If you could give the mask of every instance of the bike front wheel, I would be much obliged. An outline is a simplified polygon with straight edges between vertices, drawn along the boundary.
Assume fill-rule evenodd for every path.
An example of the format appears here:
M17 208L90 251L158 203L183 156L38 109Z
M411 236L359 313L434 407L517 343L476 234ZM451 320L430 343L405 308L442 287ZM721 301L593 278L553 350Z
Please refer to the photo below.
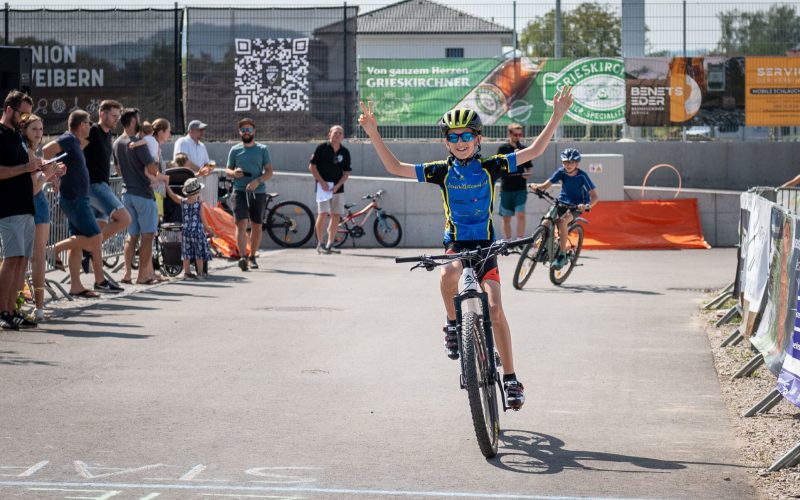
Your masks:
M581 251L584 237L584 232L583 227L579 224L572 224L568 230L568 236L569 242L567 246L567 262L562 268L556 269L551 266L549 276L552 283L556 285L562 284L569 276L575 267Z
M499 422L497 385L494 374L490 370L489 353L487 349L483 326L482 318L473 312L469 312L463 317L461 340L461 364L474 428L479 447L483 455L487 458L493 458L497 453L500 429Z
M386 248L396 247L399 243L402 237L402 229L397 218L391 215L379 213L373 224L374 235L379 244Z
M333 243L334 247L338 248L342 247L347 240L350 234L350 228L347 223L343 223L338 226Z
M301 247L311 238L314 230L314 220L313 215L309 208L303 204L295 201L284 201L274 206L268 213L265 222L262 226L277 245L283 247L294 248Z
M514 288L521 290L529 280L538 262L542 260L548 229L543 226L539 226L534 233L532 242L524 246L518 261L513 278L513 284Z

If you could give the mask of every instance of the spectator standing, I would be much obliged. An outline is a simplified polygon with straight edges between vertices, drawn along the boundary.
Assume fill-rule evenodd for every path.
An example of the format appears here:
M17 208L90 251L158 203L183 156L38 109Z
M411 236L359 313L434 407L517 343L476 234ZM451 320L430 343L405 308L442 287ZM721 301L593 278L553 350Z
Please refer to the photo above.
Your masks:
M95 281L94 290L105 292L122 292L122 288L105 278L102 267L102 234L91 205L89 196L90 188L89 173L81 146L82 141L88 140L91 123L89 114L81 109L71 112L68 119L68 130L56 140L47 144L43 150L44 159L50 159L63 152L67 153L63 160L67 167L66 173L61 179L59 191L59 205L68 220L70 238L63 240L55 245L55 254L68 249L68 269L70 276L70 294L78 297L89 298L98 297L97 293L83 287L80 281L81 265L81 250L85 249L93 256L92 265Z
M181 256L183 263L184 279L203 279L207 278L207 272L203 272L206 262L213 259L208 242L207 235L213 233L206 220L203 210L203 202L199 197L203 186L197 178L193 177L186 180L182 189L185 198L174 193L170 187L166 186L168 196L177 204L182 206L182 227ZM194 260L198 275L190 271L190 260Z
M89 174L90 185L89 192L90 201L102 232L102 241L107 240L126 228L131 223L131 216L110 185L110 175L112 155L112 136L121 116L122 105L118 102L113 100L103 100L100 105L98 122L92 125L89 132L88 143L83 150Z
M44 187L49 180L58 186L58 175L66 172L63 163L51 163L51 164L32 174L35 213L34 218L35 227L33 251L31 258L31 269L35 307L33 315L34 321L41 322L44 318L44 292L46 265L45 257L50 228L50 210ZM43 134L43 124L41 119L38 115L28 114L21 122L21 129L30 160L36 159L36 150L41 146Z
M329 129L328 140L317 147L310 160L309 169L316 182L317 190L318 213L315 225L315 233L318 241L317 252L328 254L341 252L333 244L340 219L344 212L344 186L352 170L350 153L342 144L344 133L342 126L334 125ZM328 217L327 234L327 245L325 241L325 222Z
M16 90L11 92L4 98L2 117L0 117L0 247L2 251L0 267L0 328L17 330L21 327L34 327L36 323L24 318L15 311L15 303L18 290L22 289L28 260L32 254L34 234L34 218L33 185L31 174L42 168L42 161L37 158L30 159L18 130L22 115L32 112L33 101L28 95Z
M121 122L125 132L113 143L113 152L116 165L123 178L124 187L123 194L123 203L133 219L128 227L128 237L125 242L123 283L131 283L132 264L137 244L140 239L139 264L136 284L154 284L160 281L155 275L152 263L152 243L158 224L157 207L149 176L154 177L158 175L158 167L147 147L130 147L130 143L141 139L137 135L140 130L138 109L129 108L122 111Z
M184 153L188 159L184 166L189 168L199 176L207 176L210 172L215 167L215 163L210 160L205 144L202 141L207 124L197 120L192 120L188 125L188 130L187 135L180 138L176 141L173 151L173 159L174 161L179 153Z
M257 269L256 253L261 243L263 214L266 203L266 188L264 183L272 177L273 173L268 146L255 141L256 126L251 118L244 118L238 122L238 129L242 142L230 149L226 165L226 176L233 178L233 210L236 223L236 238L240 256L239 267L245 272L251 267ZM247 240L246 227L249 219L251 227L250 242L250 253L247 252Z
M532 162L528 161L518 166L516 172L508 174L501 178L501 198L499 213L502 218L504 238L512 239L512 218L516 217L516 237L521 238L525 236L526 217L525 210L527 198L527 190L526 181L531 175ZM521 142L524 134L522 125L518 123L513 123L508 126L508 140L498 148L497 154L506 155L527 147Z

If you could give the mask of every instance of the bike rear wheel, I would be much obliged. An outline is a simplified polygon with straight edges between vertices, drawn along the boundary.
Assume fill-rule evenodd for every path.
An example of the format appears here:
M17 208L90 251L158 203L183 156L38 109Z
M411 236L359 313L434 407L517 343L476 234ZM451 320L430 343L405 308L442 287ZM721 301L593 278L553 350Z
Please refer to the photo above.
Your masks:
M568 255L567 263L560 269L555 269L551 266L549 276L551 282L556 285L562 284L569 276L575 267L581 251L584 237L584 232L583 227L579 224L574 224L568 227L568 236L569 242L567 251Z
M277 245L284 247L293 248L302 247L311 237L314 230L314 218L309 208L303 204L295 201L284 201L271 208L267 215L266 220L262 226Z
M522 251L517 264L513 279L513 284L514 288L521 290L529 280L538 262L542 259L542 255L544 251L544 245L547 238L547 228L543 226L539 226L533 234L533 241L525 246Z
M499 420L497 386L494 375L490 373L489 353L486 347L482 318L473 312L467 312L463 318L461 340L461 363L475 432L479 447L483 455L487 458L493 458L497 453L499 434Z
M379 244L386 248L396 247L399 243L402 237L402 229L397 218L388 214L384 214L379 212L377 217L374 222L373 229L375 237Z
M335 235L333 244L335 248L340 248L347 241L350 234L350 228L347 223L343 223L339 225L339 226Z

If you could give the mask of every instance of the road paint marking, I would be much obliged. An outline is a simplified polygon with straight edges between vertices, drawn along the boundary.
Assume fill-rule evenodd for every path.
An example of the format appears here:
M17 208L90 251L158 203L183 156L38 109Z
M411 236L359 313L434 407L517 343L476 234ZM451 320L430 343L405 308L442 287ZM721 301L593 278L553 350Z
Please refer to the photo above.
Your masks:
M379 495L405 497L472 498L506 499L517 500L586 500L590 498L597 500L648 500L644 498L637 498L569 496L531 495L508 493L493 493L438 491L387 490L369 489L291 487L232 485L227 486L221 485L159 484L115 483L46 482L22 481L0 481L0 487L10 487L17 486L32 489L36 487L45 488L114 488L120 490L128 489L202 491L269 492L273 492L336 495Z
M116 468L97 466L91 466L81 461L74 461L74 465L76 470L80 476L86 479L93 479L106 477L156 468L166 466L166 464L153 464L135 468ZM114 471L100 474L93 474L91 470L109 470Z
M153 493L151 494L146 496L139 499L140 500L151 500L161 495L160 493Z
M260 495L238 494L227 494L207 493L203 493L202 496L228 497L239 498L266 498L278 500L301 500L306 497L288 496Z
M203 471L208 467L202 464L198 464L178 479L181 480L192 480Z
M31 476L38 471L47 465L50 462L45 460L38 463L30 467L26 470L20 474L15 477L26 477ZM0 466L0 469L21 469L24 467L6 466ZM0 476L7 476L14 477L14 474L0 474Z
M83 496L65 496L64 499L83 500L107 500L123 492L120 491L108 490L75 489L57 488L27 488L32 491L56 491L72 493L102 493L102 496L93 496L89 497Z

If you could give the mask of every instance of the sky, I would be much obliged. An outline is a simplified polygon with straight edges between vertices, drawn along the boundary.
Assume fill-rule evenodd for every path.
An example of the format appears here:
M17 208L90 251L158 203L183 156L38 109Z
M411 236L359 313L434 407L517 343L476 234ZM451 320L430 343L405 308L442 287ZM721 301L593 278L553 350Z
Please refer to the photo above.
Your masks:
M693 53L714 48L719 37L719 23L716 16L719 12L737 9L741 11L754 10L764 10L776 2L765 0L732 1L716 0L686 1L686 43L688 52ZM675 53L681 52L683 44L682 0L646 0L645 7L646 22L648 29L649 51L669 50ZM485 0L435 0L439 3L495 22L512 29L514 24L512 0L502 0L490 3ZM108 8L108 0L25 0L21 1L9 1L10 7L41 7L64 8L71 6L89 8ZM519 31L533 18L542 15L555 7L555 1L518 1L516 26ZM240 0L194 0L177 2L179 6L281 7L285 8L288 4L269 0L250 3ZM348 0L348 6L359 5L361 13L395 3L391 1L370 0L366 1ZM341 0L292 0L291 6L340 6L345 3ZM176 3L172 0L145 0L141 3L125 5L133 8L152 7L171 7ZM619 14L622 0L598 1ZM582 2L574 0L561 1L562 10L567 10ZM783 4L798 5L794 0Z

